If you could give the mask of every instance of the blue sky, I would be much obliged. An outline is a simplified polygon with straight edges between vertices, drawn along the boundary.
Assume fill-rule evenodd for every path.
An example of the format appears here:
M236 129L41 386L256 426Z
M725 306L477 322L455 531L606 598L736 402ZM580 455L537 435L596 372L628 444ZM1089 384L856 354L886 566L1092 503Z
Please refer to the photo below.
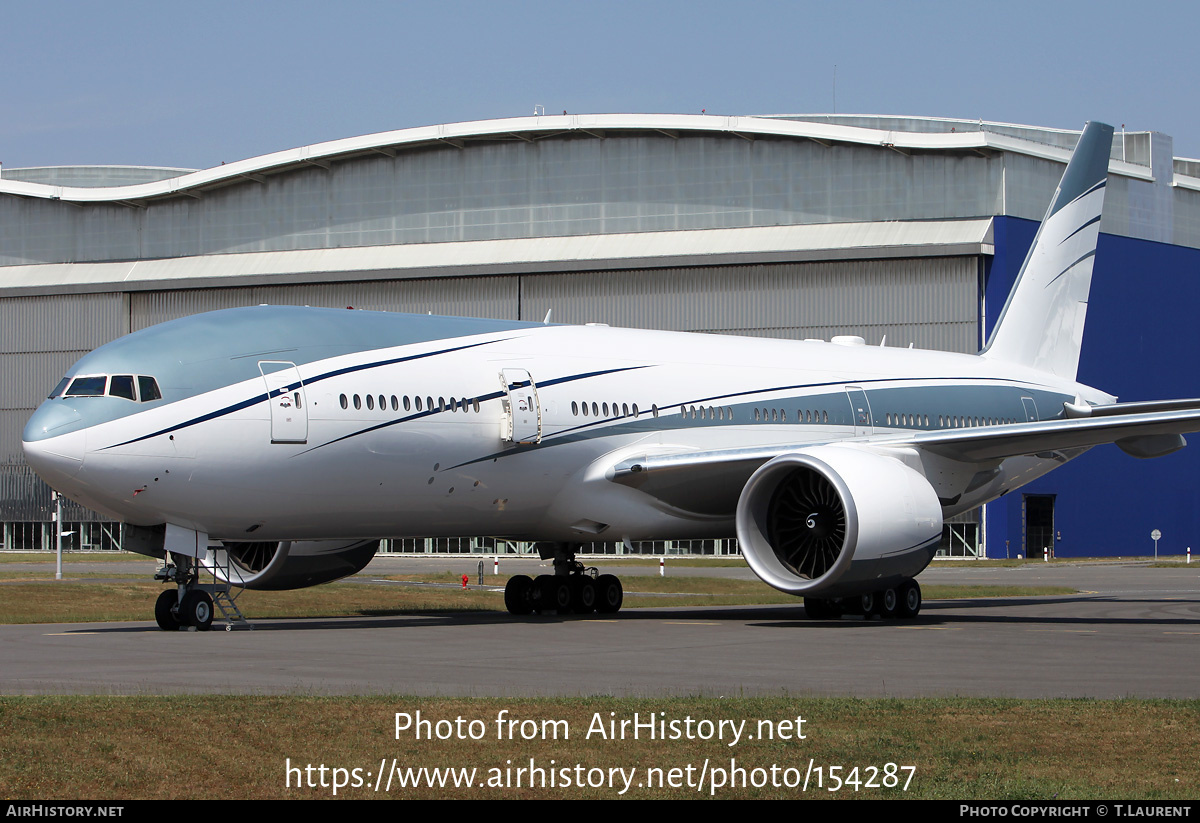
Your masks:
M1198 7L1185 3L1035 2L602 2L219 2L46 2L34 4L1 3L0 161L7 167L100 163L204 167L319 141L405 127L527 114L539 103L549 112L822 113L833 110L836 65L836 111L961 117L1071 128L1093 119L1171 134L1178 156L1200 157L1200 112L1196 104Z

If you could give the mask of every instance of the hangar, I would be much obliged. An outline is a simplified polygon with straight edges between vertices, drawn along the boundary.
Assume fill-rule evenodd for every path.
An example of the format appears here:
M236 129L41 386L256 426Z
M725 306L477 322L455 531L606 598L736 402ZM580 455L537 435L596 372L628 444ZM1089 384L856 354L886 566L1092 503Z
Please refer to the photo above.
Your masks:
M991 330L1079 132L977 121L883 116L808 115L748 116L602 114L528 117L412 128L302 147L201 170L130 167L53 167L0 170L0 514L5 548L52 548L50 491L23 462L19 434L30 413L78 356L118 336L166 320L210 309L269 303L540 320L791 338L857 335L872 343L974 353ZM1200 290L1200 161L1174 158L1171 137L1153 132L1119 132L1114 145L1079 380L1130 400L1200 395L1190 305ZM946 525L942 547L948 555L1005 557L1052 547L1059 556L1150 553L1150 529L1161 529L1163 552L1181 553L1196 529L1190 484L1200 460L1190 449L1155 461L1138 461L1106 446L999 501ZM118 545L120 527L76 507L65 508L74 547ZM396 550L492 551L489 541L397 541ZM635 550L735 551L733 541L685 541Z

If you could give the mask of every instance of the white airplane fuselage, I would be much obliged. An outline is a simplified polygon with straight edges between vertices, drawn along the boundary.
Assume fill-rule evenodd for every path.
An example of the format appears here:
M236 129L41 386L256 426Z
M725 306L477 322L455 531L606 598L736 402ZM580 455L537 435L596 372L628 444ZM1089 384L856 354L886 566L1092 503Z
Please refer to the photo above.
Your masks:
M89 419L89 405L125 405L131 414L38 440L36 414L26 435L29 460L63 492L96 510L135 524L176 523L228 541L485 535L520 539L585 541L733 536L733 512L681 511L607 479L606 472L625 453L699 451L852 440L865 445L897 432L979 427L1061 417L1064 401L1112 402L1110 397L1078 384L977 356L839 343L788 341L580 326L499 323L498 330L320 358L290 366L330 341L315 339L265 355L226 344L219 356L228 363L257 366L252 377L172 400L172 387L185 386L194 351L188 318L168 324L179 352L156 351L156 360L178 363L176 374L158 372L166 398L146 406L114 397L61 397L49 400ZM953 481L933 482L947 514L975 506L1062 464L1056 459L1010 458L1014 470L967 495ZM261 327L277 324L283 339L318 315L325 325L359 325L366 312L264 306L223 312ZM526 432L507 433L520 400L509 395L510 378L527 372L532 381ZM84 361L75 374L133 371L119 355L105 367L103 353L129 344L119 340ZM419 315L375 315L372 321L423 327L432 335L442 318ZM294 383L291 391L268 398L267 369ZM870 411L856 422L849 388L865 392ZM84 455L81 462L53 455Z

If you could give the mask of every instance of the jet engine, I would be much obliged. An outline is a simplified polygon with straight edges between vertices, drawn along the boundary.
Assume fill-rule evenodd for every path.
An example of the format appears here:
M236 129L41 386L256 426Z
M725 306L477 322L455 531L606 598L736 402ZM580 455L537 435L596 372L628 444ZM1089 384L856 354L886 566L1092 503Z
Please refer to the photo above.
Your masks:
M347 541L224 542L221 549L211 549L200 564L226 582L249 589L264 590L286 590L304 588L339 579L362 570L376 554L379 540L364 541Z
M774 458L756 470L742 490L736 512L736 528L741 549L752 570L769 585L788 593L808 597L842 597L883 589L915 576L929 563L939 544L942 530L941 508L934 489L920 473L894 458L853 448L834 446L819 446Z

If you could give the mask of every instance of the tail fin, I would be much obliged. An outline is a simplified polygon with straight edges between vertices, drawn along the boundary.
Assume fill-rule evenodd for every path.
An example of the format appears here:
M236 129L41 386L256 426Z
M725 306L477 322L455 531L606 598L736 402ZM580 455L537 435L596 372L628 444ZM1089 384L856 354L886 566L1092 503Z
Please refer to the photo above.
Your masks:
M1069 379L1076 378L1114 128L1105 124L1089 121L1082 134L987 345L981 353L987 357L1022 364Z

